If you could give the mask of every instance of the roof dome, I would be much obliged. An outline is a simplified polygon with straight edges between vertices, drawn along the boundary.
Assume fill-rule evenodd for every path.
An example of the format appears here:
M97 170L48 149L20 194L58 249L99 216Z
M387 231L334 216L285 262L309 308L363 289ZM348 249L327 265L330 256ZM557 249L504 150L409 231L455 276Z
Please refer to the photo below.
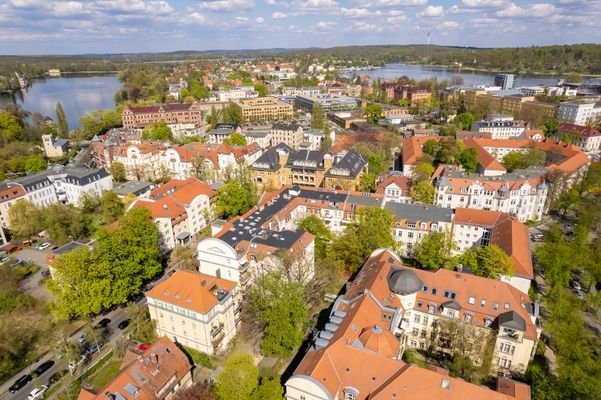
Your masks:
M383 329L379 326L376 325L365 329L359 337L359 340L363 345L365 349L375 352L385 357L394 358L398 353L400 345L399 341L390 331Z
M389 289L393 292L400 295L406 295L413 294L417 292L422 289L423 283L417 276L413 270L407 269L396 269L389 275L388 280Z

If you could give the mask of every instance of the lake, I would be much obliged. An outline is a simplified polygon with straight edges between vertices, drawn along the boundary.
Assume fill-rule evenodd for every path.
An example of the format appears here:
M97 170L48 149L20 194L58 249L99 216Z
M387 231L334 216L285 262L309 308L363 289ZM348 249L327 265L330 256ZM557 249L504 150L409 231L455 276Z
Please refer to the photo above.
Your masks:
M369 71L357 71L356 75L367 75L372 79L379 79L392 80L397 79L402 76L406 76L417 81L435 77L439 81L446 80L450 82L454 76L461 76L464 80L464 87L475 87L479 85L493 86L495 73L491 73L461 70L459 69L449 69L442 67L436 67L413 65L399 64L395 63L393 64L387 64L381 68ZM513 87L527 86L556 85L558 77L544 76L523 76L517 75Z
M49 116L54 120L56 103L60 101L65 112L70 130L79 127L78 121L80 117L94 110L105 110L114 108L114 94L122 87L116 74L88 76L80 75L56 78L38 79L33 80L30 89L21 93L17 92L13 97L6 95L0 95L0 108L13 102L17 102L25 109L32 112L37 112Z

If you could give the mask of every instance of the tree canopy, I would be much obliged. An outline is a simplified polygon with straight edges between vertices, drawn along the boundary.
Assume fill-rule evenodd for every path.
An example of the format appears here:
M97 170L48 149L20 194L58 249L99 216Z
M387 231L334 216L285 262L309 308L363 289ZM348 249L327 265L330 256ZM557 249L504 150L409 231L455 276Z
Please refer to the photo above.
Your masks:
M354 219L344 230L338 238L332 245L332 257L341 267L353 272L357 271L363 264L371 254L375 250L379 248L396 248L396 243L391 232L392 220L392 216L384 209L372 207L365 207L356 212Z
M413 254L413 258L419 263L422 268L434 270L444 267L447 262L451 259L451 252L454 247L454 242L452 236L446 232L437 232L424 236L420 242L414 247Z
M423 181L418 182L411 187L410 194L413 201L418 202L430 204L433 203L434 199L435 191L434 187L430 181L426 180L421 180Z
M458 258L458 262L472 271L475 275L497 279L501 275L513 275L513 263L507 254L496 245L490 245L488 246L480 246L475 249L471 248L466 251Z
M333 235L321 218L315 215L309 215L298 223L298 227L307 231L315 236L315 254L316 258L321 259L327 258L328 249L331 243Z
M308 317L307 305L303 297L303 287L301 283L287 280L280 271L274 271L260 276L252 287L249 298L250 312L259 323L263 331L262 350L265 356L275 354L283 358L289 357L292 353L302 342Z
M245 146L247 145L247 141L243 134L236 132L234 132L222 141L227 144L241 146Z
M311 128L319 129L323 129L325 124L326 124L325 113L323 109L319 103L315 102L312 109L311 124Z
M252 193L237 180L233 180L216 190L216 211L219 216L226 219L243 214L251 208L254 203L254 198Z
M165 121L159 121L161 122L154 123L146 127L142 132L142 137L148 140L173 141L173 134L171 130Z
M54 260L53 267L55 271L54 278L48 283L49 290L55 297L52 307L55 314L63 318L88 317L99 314L115 305L125 304L130 297L140 292L143 282L153 277L161 270L160 255L158 248L158 231L147 210L135 207L119 220L117 228L100 230L93 248L81 247L61 255Z
M251 400L253 392L257 388L259 380L259 372L258 367L254 365L254 361L251 355L244 354L230 356L226 361L225 366L216 383L215 392L220 400Z

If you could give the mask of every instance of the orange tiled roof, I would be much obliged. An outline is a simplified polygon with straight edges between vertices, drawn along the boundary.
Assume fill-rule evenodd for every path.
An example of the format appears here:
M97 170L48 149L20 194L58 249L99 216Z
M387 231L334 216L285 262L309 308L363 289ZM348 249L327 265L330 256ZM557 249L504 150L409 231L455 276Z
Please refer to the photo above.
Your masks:
M138 200L133 204L137 207L142 207L149 210L152 218L170 218L174 225L187 218L187 213L183 207L170 197L163 197L155 201L151 201L143 199Z
M147 297L165 302L190 310L203 314L207 313L215 307L219 301L212 291L216 286L221 289L230 292L237 286L235 282L195 272L182 270L179 270L166 280L156 286L147 293Z
M394 175L389 175L377 188L375 193L384 194L385 188L391 184L396 184L401 190L402 194L408 194L411 188L411 181L408 177L404 176Z
M403 159L403 163L407 165L411 165L416 164L419 159L423 156L422 146L429 140L439 141L443 138L439 136L413 136L409 138L406 138L403 143L403 151L402 155Z
M84 390L80 392L78 400L106 400L108 392L113 399L118 393L126 400L151 400L164 399L177 384L188 374L192 367L189 362L187 357L168 337L162 337L145 351L136 357L127 357L122 364L120 374L103 388L95 392Z
M187 205L198 196L205 195L210 198L214 198L215 192L211 187L211 186L193 177L191 177L185 180L172 180L150 192L150 198L159 198L165 196L171 197L182 205Z

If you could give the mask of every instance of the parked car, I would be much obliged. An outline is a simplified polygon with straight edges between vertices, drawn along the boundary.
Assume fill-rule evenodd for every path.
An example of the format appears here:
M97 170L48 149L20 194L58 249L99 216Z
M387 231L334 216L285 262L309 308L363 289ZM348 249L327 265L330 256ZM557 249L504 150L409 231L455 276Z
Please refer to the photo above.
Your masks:
M49 385L55 384L57 382L69 371L65 369L64 369L57 372L50 376L49 381Z
M50 270L48 269L43 269L41 273L42 277L48 277L50 274Z
M118 329L122 330L128 327L129 323L130 323L130 319L128 319L121 321L118 325Z
M84 333L83 333L79 336L78 341L78 343L83 344L85 342L86 338L86 334Z
M98 324L98 327L105 328L110 324L111 320L107 318L103 318Z
M51 245L51 243L49 242L44 242L40 244L37 247L38 250L42 251L50 247Z
M579 281L575 280L574 279L571 283L572 288L576 291L581 291L582 289L582 287Z
M576 295L579 299L583 300L585 295L583 291L581 290L576 290Z
M89 359L88 355L85 354L84 353L78 361L70 361L68 365L69 370L72 372L80 365L84 363Z
M543 241L544 237L543 233L541 232L536 232L531 234L531 240L536 242L541 241Z
M138 350L143 351L147 350L150 346L150 345L146 343L143 343L138 346Z
M26 246L30 246L32 245L32 241L29 239L26 239L22 240L22 245Z
M28 396L28 400L37 400L43 397L48 388L48 386L44 385L41 386L36 388L32 390Z
M49 360L44 362L37 366L33 373L36 376L40 376L54 365L56 363L52 360Z
M10 393L15 393L21 389L28 383L32 380L32 376L28 374L20 377L9 389Z

